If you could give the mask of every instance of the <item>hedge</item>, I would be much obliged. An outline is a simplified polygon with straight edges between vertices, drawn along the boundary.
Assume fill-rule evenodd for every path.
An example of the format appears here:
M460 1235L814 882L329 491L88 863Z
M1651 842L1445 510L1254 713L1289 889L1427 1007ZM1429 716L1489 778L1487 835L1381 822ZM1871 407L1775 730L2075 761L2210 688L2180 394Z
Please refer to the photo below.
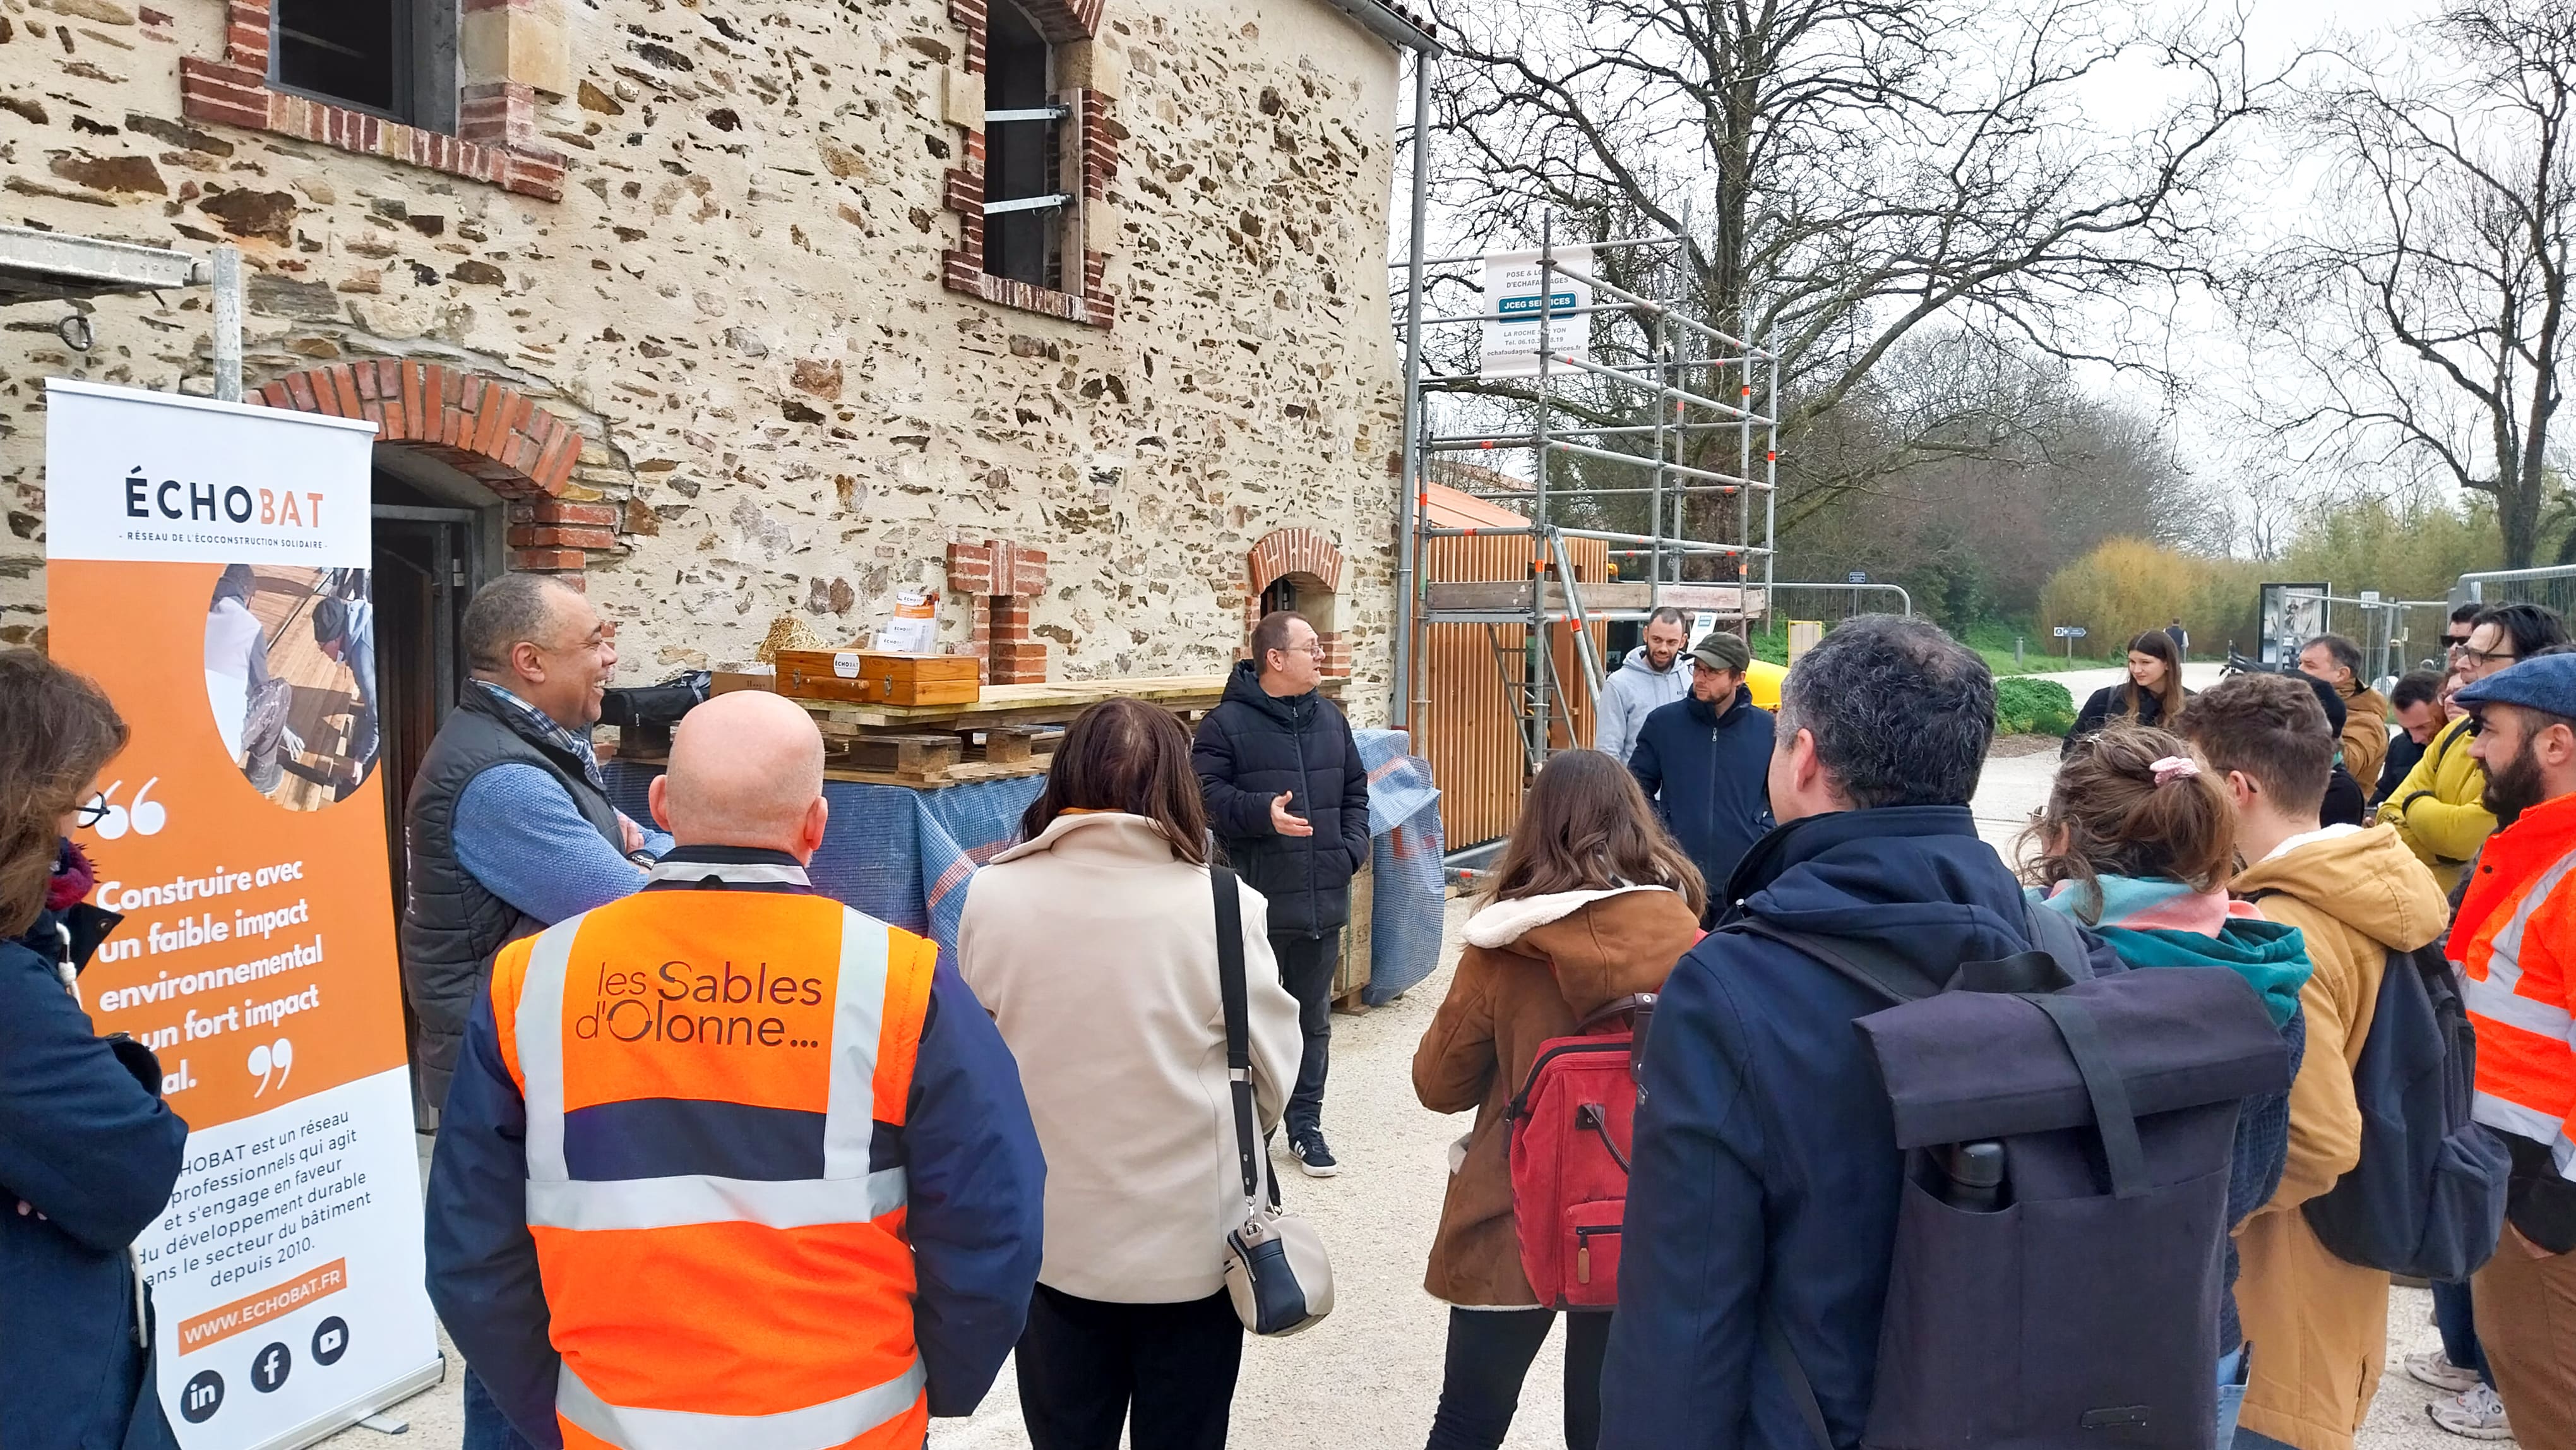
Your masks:
M2075 723L2076 707L2069 691L2056 681L2026 676L2007 676L1997 679L1997 733L2063 735Z

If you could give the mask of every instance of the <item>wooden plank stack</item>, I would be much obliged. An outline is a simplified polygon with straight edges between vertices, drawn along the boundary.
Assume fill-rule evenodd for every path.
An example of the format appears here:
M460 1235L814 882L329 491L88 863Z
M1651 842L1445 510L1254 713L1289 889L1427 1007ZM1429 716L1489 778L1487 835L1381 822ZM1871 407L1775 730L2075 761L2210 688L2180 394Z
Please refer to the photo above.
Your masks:
M976 687L973 659L960 656L900 656L867 651L778 650L775 673L755 669L714 671L713 690L771 689L812 712L825 739L827 779L924 789L1045 773L1066 726L1086 708L1111 698L1130 697L1165 706L1190 725L1221 702L1228 676L1221 674ZM638 740L633 749L621 741L620 758L650 762L666 757L667 743ZM1327 680L1324 691L1338 697L1342 682Z

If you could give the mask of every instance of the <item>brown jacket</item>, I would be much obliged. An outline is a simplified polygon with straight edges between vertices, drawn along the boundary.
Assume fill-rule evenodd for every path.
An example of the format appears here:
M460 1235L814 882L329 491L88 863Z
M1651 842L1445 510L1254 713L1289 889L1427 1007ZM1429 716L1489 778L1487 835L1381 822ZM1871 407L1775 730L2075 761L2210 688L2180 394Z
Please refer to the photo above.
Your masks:
M2339 1260L2322 1247L2299 1206L2329 1189L2358 1162L2362 1122L2351 1078L2371 1026L2388 951L2411 951L2438 938L2446 927L2447 903L2432 875L2387 826L2308 837L2242 872L2232 885L2237 893L2277 892L2260 903L2266 917L2301 929L2316 969L2301 993L2307 1048L2291 1090L2288 1155L2277 1194L2238 1229L2241 1270L2235 1293L2253 1359L2241 1425L2302 1450L2350 1450L2376 1391L2386 1351L2389 1275Z
M1466 947L1447 994L1417 1050L1412 1074L1419 1100L1436 1113L1477 1112L1463 1159L1449 1181L1425 1281L1430 1294L1452 1305L1522 1307L1538 1302L1522 1270L1512 1211L1506 1104L1522 1084L1544 1040L1572 1034L1583 1016L1632 993L1659 991L1676 961L1697 939L1696 918L1683 896L1664 888L1634 888L1613 893L1574 892L1486 904L1466 925Z
M2388 723L2391 708L2386 696L2365 686L2343 696L2347 716L2340 740L2343 762L2366 795L2374 791L2389 746Z

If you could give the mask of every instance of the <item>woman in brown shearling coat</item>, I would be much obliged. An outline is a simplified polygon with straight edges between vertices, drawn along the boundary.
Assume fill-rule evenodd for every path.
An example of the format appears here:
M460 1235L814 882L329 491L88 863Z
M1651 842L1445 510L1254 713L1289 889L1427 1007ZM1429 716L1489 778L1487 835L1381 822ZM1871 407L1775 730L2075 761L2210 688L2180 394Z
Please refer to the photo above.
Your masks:
M1627 996L1658 991L1678 958L1694 944L1706 893L1696 868L1660 827L1630 772L1612 757L1589 750L1559 754L1542 770L1465 934L1467 944L1445 999L1417 1051L1412 1075L1421 1103L1439 1113L1476 1110L1473 1130L1457 1150L1425 1281L1430 1293L1452 1306L1443 1389L1427 1450L1492 1450L1505 1438L1525 1376L1556 1315L1540 1305L1522 1269L1513 1215L1505 1105L1524 1082L1543 1041L1575 1033L1583 1017ZM1569 1450L1592 1450L1597 1435L1599 1379L1610 1314L1584 1311L1569 1318L1565 1387L1565 1437Z

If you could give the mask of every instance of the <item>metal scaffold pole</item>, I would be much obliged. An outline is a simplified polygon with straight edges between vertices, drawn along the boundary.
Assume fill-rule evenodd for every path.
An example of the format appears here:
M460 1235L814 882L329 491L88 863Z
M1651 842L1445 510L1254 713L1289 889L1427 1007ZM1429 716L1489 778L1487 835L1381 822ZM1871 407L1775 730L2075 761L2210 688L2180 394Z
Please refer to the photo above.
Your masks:
M1778 361L1769 348L1646 294L1671 281L1672 265L1644 259L1622 286L1600 277L1602 254L1617 249L1687 247L1679 233L1586 244L1561 240L1554 218L1543 218L1532 253L1401 262L1415 285L1401 314L1407 357L1406 524L1403 587L1413 717L1438 715L1430 684L1453 648L1441 626L1480 626L1518 728L1526 768L1533 773L1564 739L1581 743L1579 689L1599 692L1607 665L1591 627L1641 621L1663 606L1751 625L1769 606L1751 597L1757 558L1766 587L1774 573ZM1480 538L1527 540L1521 568L1445 580L1435 574L1431 540ZM1431 328L1481 327L1486 346L1510 349L1452 377L1424 371ZM1485 285L1507 288L1449 316L1418 303L1434 287L1485 291L1466 278L1425 274L1434 264L1485 261ZM1457 506L1497 505L1518 522L1433 523L1435 461L1473 452L1483 467L1440 464ZM1558 630L1569 631L1580 687L1557 665ZM1720 429L1734 432L1738 453L1731 472L1715 447ZM1749 335L1757 312L1749 296L1729 324ZM1763 433L1763 471L1753 470L1755 432ZM1620 567L1581 577L1591 559Z
M1419 539L1423 498L1423 444L1426 428L1421 408L1424 341L1423 280L1428 201L1430 81L1434 56L1425 50L1415 55L1412 179L1406 330L1401 520L1397 554L1397 614L1394 634L1393 693L1390 727L1401 730L1409 727L1415 682Z

